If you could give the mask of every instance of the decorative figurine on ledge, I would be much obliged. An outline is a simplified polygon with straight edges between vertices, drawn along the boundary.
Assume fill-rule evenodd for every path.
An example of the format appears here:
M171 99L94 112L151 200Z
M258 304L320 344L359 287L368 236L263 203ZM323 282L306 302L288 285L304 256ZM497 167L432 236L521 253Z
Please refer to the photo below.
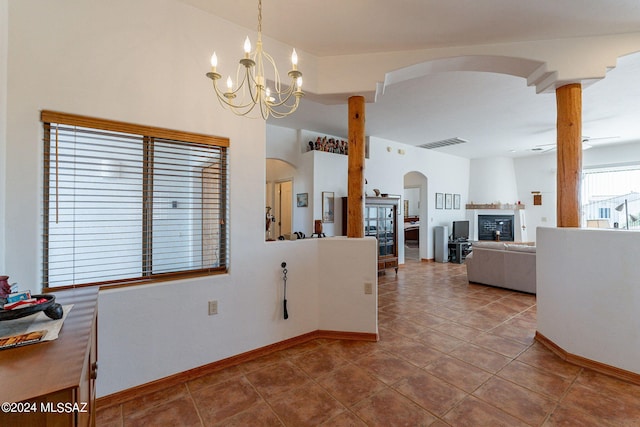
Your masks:
M318 136L315 141L308 141L308 151L321 151L333 153L337 154L348 155L348 143L347 141L334 138L330 138Z
M323 231L323 227L322 220L315 220L314 223L314 232L311 237L316 236L319 238L326 237L325 233Z
M276 219L274 215L271 212L272 208L268 206L266 208L265 222L266 228L266 241L274 241L271 234L272 232L271 227L272 223L274 223Z

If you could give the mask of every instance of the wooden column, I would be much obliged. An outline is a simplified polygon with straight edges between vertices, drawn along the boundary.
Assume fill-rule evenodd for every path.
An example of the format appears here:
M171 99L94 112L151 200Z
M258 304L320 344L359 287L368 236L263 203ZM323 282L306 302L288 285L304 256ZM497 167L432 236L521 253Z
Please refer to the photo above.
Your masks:
M582 89L580 84L570 84L556 89L557 111L557 227L580 227L580 213L582 161Z
M360 238L364 237L364 187L365 179L364 175L365 163L365 99L361 96L351 96L348 101L348 112L349 116L348 127L348 186L347 227L347 236L353 238Z

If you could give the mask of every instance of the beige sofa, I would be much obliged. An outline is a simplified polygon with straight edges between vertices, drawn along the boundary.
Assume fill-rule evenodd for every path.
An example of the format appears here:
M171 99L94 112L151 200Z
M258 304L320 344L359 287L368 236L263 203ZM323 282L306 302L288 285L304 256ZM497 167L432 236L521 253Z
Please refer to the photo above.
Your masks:
M472 253L466 257L467 274L469 282L478 283L535 294L536 290L536 247L531 244L518 244L503 242L478 241L472 243Z

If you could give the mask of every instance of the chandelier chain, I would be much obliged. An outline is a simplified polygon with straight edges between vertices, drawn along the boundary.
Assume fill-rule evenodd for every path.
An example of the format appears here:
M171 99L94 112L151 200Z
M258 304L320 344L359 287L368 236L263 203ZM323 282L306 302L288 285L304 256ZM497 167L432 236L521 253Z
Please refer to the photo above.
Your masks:
M260 0L258 2L258 33L259 37L261 37L262 25L262 1Z

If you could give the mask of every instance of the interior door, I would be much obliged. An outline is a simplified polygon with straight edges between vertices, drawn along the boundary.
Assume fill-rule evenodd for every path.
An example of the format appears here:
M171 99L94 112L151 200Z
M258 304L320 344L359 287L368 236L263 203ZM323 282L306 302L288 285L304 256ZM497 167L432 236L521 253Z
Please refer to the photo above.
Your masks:
M278 215L276 219L278 226L278 236L292 233L292 207L293 203L292 182L291 180L278 182L276 185L276 192L275 192Z

